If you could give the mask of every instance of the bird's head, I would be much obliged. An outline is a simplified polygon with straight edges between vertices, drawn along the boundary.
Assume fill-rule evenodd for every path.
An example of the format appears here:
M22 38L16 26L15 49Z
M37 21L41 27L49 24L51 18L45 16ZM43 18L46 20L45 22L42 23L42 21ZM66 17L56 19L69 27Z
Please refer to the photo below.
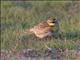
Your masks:
M48 25L52 27L55 26L56 20L55 18L49 18L47 21Z

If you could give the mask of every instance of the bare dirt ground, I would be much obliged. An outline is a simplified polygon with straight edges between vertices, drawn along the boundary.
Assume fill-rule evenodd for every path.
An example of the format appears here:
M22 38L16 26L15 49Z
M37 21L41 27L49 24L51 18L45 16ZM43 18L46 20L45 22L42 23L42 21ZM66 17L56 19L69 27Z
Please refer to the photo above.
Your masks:
M0 53L1 53L1 60L80 60L80 49L75 50L63 49L57 49L53 48L50 50L44 50L46 51L42 54L38 53L39 52L31 49L23 49L17 52L13 53L9 51L2 49Z

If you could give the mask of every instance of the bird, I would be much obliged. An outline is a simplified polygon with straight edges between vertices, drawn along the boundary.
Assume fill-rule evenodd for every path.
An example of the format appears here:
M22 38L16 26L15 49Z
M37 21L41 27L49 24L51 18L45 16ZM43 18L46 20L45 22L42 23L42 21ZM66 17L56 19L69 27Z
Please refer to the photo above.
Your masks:
M53 36L54 33L56 29L56 27L58 26L58 23L56 18L50 17L45 20L44 20L32 27L29 28L29 29L25 29L25 30L19 31L17 32L18 35L21 35L19 37L23 36L25 33L27 36L28 34L34 34L34 36L35 36L40 39L37 39L39 42L40 40L47 40L47 39L44 39ZM47 46L47 44L45 42L43 42L43 45L47 48L50 49L50 47ZM32 35L29 35L32 36ZM49 40L49 39L48 39ZM15 49L14 50L15 50Z
M56 26L56 22L57 22L56 18L53 18L51 17L46 20L41 22L33 27L29 29L24 30L23 33L25 34L29 34L27 33L33 34L37 37L42 39L43 38L50 36L52 36L55 29L54 27Z

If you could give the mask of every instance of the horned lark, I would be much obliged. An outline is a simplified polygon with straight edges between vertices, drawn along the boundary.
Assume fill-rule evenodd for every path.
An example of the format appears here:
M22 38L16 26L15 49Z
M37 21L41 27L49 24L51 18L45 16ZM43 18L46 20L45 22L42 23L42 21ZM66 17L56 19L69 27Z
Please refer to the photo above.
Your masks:
M28 29L30 30L25 30L24 33L31 33L35 34L35 36L39 38L43 38L49 36L51 36L52 35L54 30L53 27L55 27L56 23L56 19L55 18L53 19L54 18L50 18L46 21L43 21L37 25L32 28Z
M56 19L54 18L50 18L45 21L43 21L37 25L29 29L27 29L21 32L19 30L17 33L22 36L22 35L27 34L35 34L35 36L41 39L49 36L52 36L54 31L55 31L56 24L58 24ZM45 44L44 42L45 47L49 49L51 49ZM14 52L16 50L16 46L13 50ZM15 45L18 46L18 45L19 44Z

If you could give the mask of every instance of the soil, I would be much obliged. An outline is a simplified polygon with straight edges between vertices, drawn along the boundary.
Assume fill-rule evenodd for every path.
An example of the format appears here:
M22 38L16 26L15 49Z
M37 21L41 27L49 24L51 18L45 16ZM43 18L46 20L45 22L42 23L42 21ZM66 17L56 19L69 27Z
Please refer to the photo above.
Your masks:
M41 53L38 51L31 49L23 49L19 51L13 53L10 51L6 51L8 50L1 49L1 53L0 51L1 55L1 60L80 60L80 49L73 50L65 49L61 49L51 48L53 49L48 49L46 50L42 53Z

